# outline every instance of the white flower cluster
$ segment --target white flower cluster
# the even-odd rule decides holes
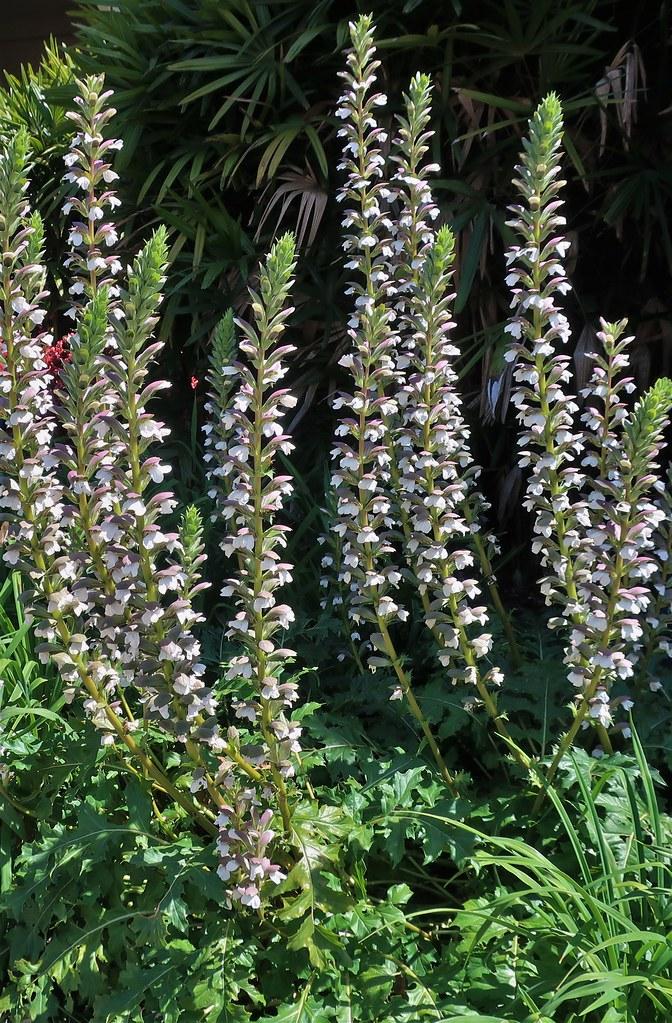
[[[428,177],[440,169],[438,165],[424,162],[433,133],[428,127],[431,113],[431,82],[428,76],[418,73],[412,78],[408,93],[404,95],[404,113],[398,116],[398,130],[393,140],[390,158],[397,168],[391,179],[397,204],[394,238],[396,293],[395,308],[402,314],[412,311],[411,296],[415,295],[426,256],[435,240],[434,224],[440,213],[434,201]],[[412,334],[404,337],[404,349],[400,354],[400,368],[405,369],[408,364],[406,349],[413,350]]]
[[[423,162],[433,133],[428,128],[431,111],[431,81],[427,75],[415,74],[405,97],[405,115],[398,116],[399,130],[394,140],[390,159],[399,166],[392,179],[397,198],[395,249],[397,293],[395,307],[400,316],[399,329],[402,339],[397,363],[402,381],[398,399],[401,408],[407,404],[409,367],[415,372],[414,381],[425,380],[423,364],[424,349],[416,346],[417,317],[423,320],[422,302],[431,302],[424,294],[423,266],[437,239],[433,225],[439,212],[432,195],[428,177],[439,170],[439,165]],[[470,447],[470,431],[464,419],[457,381],[452,365],[460,351],[443,339],[446,355],[438,374],[431,370],[423,386],[424,399],[433,410],[438,401],[451,425],[449,430],[454,470],[460,482],[461,493],[455,493],[454,509],[468,527],[466,537],[506,635],[513,664],[518,666],[520,658],[512,623],[501,598],[492,566],[492,560],[500,551],[494,534],[481,530],[490,507],[477,485],[482,470],[474,461]],[[392,448],[393,482],[397,491],[403,488],[402,473],[394,470],[395,461],[404,459],[404,442],[408,443],[408,432],[395,432]],[[403,499],[399,509],[404,538],[409,540],[412,530]],[[446,333],[452,328],[447,319],[444,329]],[[434,384],[437,390],[436,396],[431,393]]]
[[[135,260],[127,293],[123,293],[120,304],[121,314],[114,329],[115,349],[108,357],[111,375],[121,393],[115,433],[119,439],[120,455],[111,477],[111,486],[120,503],[106,522],[119,532],[108,538],[108,559],[115,559],[112,569],[124,579],[131,593],[128,626],[120,634],[127,647],[129,638],[137,635],[135,649],[127,650],[134,664],[135,686],[141,689],[145,712],[175,733],[182,742],[191,738],[223,748],[215,723],[215,702],[203,678],[205,667],[200,659],[200,646],[192,631],[199,618],[186,594],[188,582],[183,561],[184,546],[178,534],[163,531],[162,520],[176,505],[173,493],[160,489],[171,468],[151,452],[153,444],[168,433],[163,423],[156,420],[147,407],[156,393],[169,385],[164,381],[147,382],[148,371],[163,345],[156,341],[148,345],[155,323],[165,260],[165,234],[160,230]]]
[[[341,73],[347,85],[336,114],[345,122],[338,135],[344,139],[344,161],[338,166],[348,174],[338,197],[346,206],[343,222],[348,269],[359,272],[359,280],[349,286],[348,293],[354,295],[354,311],[347,326],[353,349],[339,361],[352,375],[354,392],[338,394],[333,406],[342,412],[332,453],[334,464],[331,481],[337,503],[334,529],[341,539],[339,580],[348,593],[348,613],[356,629],[363,620],[380,625],[408,616],[393,595],[401,579],[389,533],[396,525],[389,492],[391,458],[388,443],[388,423],[396,414],[397,337],[392,299],[395,294],[393,228],[387,209],[394,193],[384,180],[384,157],[381,148],[388,138],[376,120],[376,111],[385,105],[386,97],[374,90],[379,61],[375,60],[370,18],[362,18],[350,27],[353,47],[348,56],[348,70]],[[370,658],[371,667],[390,664],[388,655]]]
[[[62,553],[65,544],[63,488],[55,473],[58,463],[52,452],[55,427],[46,358],[53,336],[39,329],[45,317],[44,300],[43,232],[39,217],[30,215],[25,193],[27,188],[28,141],[24,132],[20,132],[7,142],[0,154],[0,235],[4,272],[0,287],[1,348],[0,353],[0,506],[5,564],[22,571],[28,577],[30,588],[26,595],[28,618],[49,599],[51,588],[48,572],[51,561]]]
[[[524,506],[535,514],[535,549],[548,573],[540,583],[547,603],[559,606],[562,617],[551,620],[551,626],[564,625],[569,636],[565,659],[571,683],[578,689],[579,708],[566,742],[590,717],[599,725],[601,742],[609,748],[608,728],[613,724],[614,707],[630,698],[610,698],[613,681],[631,678],[642,630],[642,622],[651,599],[649,579],[655,573],[654,534],[663,516],[649,495],[658,470],[656,460],[667,415],[669,383],[661,380],[630,413],[623,397],[633,389],[632,380],[623,375],[628,366],[627,347],[632,338],[621,338],[626,323],[603,324],[597,340],[592,379],[583,394],[586,404],[578,426],[578,403],[564,391],[570,380],[569,355],[556,349],[569,339],[569,324],[556,299],[570,289],[562,263],[569,244],[562,235],[565,219],[561,215],[559,154],[562,134],[561,108],[555,95],[548,96],[532,117],[516,184],[524,202],[512,208],[516,218],[510,222],[521,240],[507,254],[513,313],[507,330],[517,341],[506,355],[515,362],[514,377],[519,385],[512,398],[522,425],[520,465],[531,469]]]
[[[262,902],[262,885],[266,880],[278,885],[287,875],[266,854],[269,845],[275,837],[275,833],[270,826],[274,813],[268,808],[260,812],[257,793],[251,788],[238,790],[234,805],[224,807],[218,816],[216,822],[220,830],[217,842],[217,849],[220,857],[219,876],[227,881],[233,876],[239,881],[230,891],[230,898],[251,909],[260,909]]]
[[[231,662],[227,677],[240,683],[240,697],[233,706],[242,727],[220,734],[194,628],[202,618],[193,607],[204,559],[201,520],[195,509],[187,509],[178,532],[167,531],[164,522],[177,506],[173,494],[161,487],[171,470],[151,448],[169,432],[150,412],[152,397],[169,385],[148,375],[163,345],[153,339],[166,261],[166,231],[159,228],[132,263],[122,284],[116,255],[100,256],[101,246],[112,249],[117,233],[106,228],[104,212],[114,205],[112,192],[97,187],[113,180],[103,128],[109,118],[101,78],[84,81],[67,177],[75,192],[68,206],[79,217],[71,234],[75,331],[59,349],[60,367],[46,359],[51,336],[37,332],[44,317],[40,224],[25,203],[27,152],[26,136],[20,133],[0,154],[0,235],[6,271],[0,302],[3,344],[0,378],[0,484],[5,562],[29,577],[27,619],[34,619],[40,658],[56,662],[70,699],[79,694],[105,745],[117,742],[139,759],[149,777],[217,837],[221,877],[236,879],[231,898],[258,909],[264,879],[277,884],[284,875],[266,854],[277,806],[286,838],[292,830],[286,783],[295,771],[301,729],[287,712],[297,698],[297,685],[282,674],[293,654],[277,640],[294,618],[290,608],[276,600],[276,590],[291,578],[291,567],[281,557],[287,529],[274,521],[292,484],[274,471],[276,455],[292,449],[279,424],[282,413],[296,401],[277,385],[286,372],[282,360],[293,348],[276,344],[291,310],[285,307],[294,265],[294,243],[289,236],[276,244],[261,275],[260,294],[252,293],[253,324],[241,323],[244,362],[236,363],[236,395],[229,404],[227,367],[222,367],[212,409],[220,415],[209,451],[217,457],[213,474],[224,495],[220,508],[230,530],[224,549],[237,558],[239,572],[224,590],[238,605],[227,635],[244,648]],[[138,730],[140,716],[174,735],[195,765],[192,793],[205,788],[217,811],[199,805],[172,784]]]
[[[569,605],[572,616],[565,662],[570,667],[569,680],[588,699],[591,717],[607,729],[613,724],[613,712],[623,698],[609,698],[614,680],[631,678],[642,629],[640,623],[650,598],[647,581],[657,565],[646,553],[653,548],[652,534],[661,515],[650,502],[634,476],[627,431],[633,422],[624,397],[635,389],[631,378],[624,375],[629,365],[627,349],[633,337],[622,337],[626,322],[611,324],[602,321],[595,352],[590,355],[595,365],[588,385],[582,393],[585,403],[581,418],[584,428],[584,444],[581,465],[585,472],[583,486],[570,506],[569,515],[575,518],[582,538],[575,560],[576,603]]]
[[[123,291],[117,281],[122,266],[116,254],[102,255],[118,241],[115,227],[106,221],[106,213],[119,205],[115,193],[108,187],[116,178],[108,156],[122,146],[118,140],[105,138],[104,129],[113,113],[100,75],[80,83],[79,111],[72,115],[78,129],[66,160],[66,181],[74,183],[75,194],[66,204],[76,215],[70,238],[74,250],[69,263],[76,277],[70,291],[75,303],[70,310],[77,328],[71,340],[72,361],[62,369],[62,420],[72,440],[60,453],[68,471],[68,495],[77,511],[71,548],[82,530],[86,549],[78,555],[74,579],[88,607],[84,635],[90,663],[104,665],[97,670],[109,693],[132,686],[139,692],[144,714],[185,742],[193,738],[221,748],[215,722],[215,703],[203,677],[200,647],[192,631],[199,619],[186,592],[192,590],[181,561],[184,551],[179,533],[165,533],[160,521],[177,506],[172,493],[157,490],[171,468],[149,450],[169,432],[148,410],[148,402],[169,384],[164,381],[147,382],[148,373],[163,344],[152,340],[166,256],[165,231],[158,231],[130,266],[127,286]],[[101,728],[108,717],[99,709]],[[69,669],[64,656],[61,671]]]
[[[73,98],[79,109],[65,115],[74,122],[76,132],[65,158],[66,169],[65,181],[74,188],[62,210],[66,216],[74,214],[68,237],[71,253],[64,263],[74,279],[68,290],[72,304],[65,314],[75,320],[84,302],[92,297],[95,290],[105,285],[111,300],[120,295],[116,280],[123,267],[116,253],[110,251],[118,241],[118,228],[108,219],[110,213],[120,206],[120,201],[114,189],[109,186],[119,179],[110,162],[111,155],[123,148],[121,139],[105,138],[104,129],[116,112],[107,102],[113,92],[104,90],[104,76],[98,75],[77,82],[79,93]]]
[[[43,272],[32,252],[32,269],[23,268],[22,302],[16,293],[11,321],[5,316],[6,357],[1,380],[8,397],[3,416],[5,427],[13,430],[6,488],[13,498],[14,521],[6,538],[5,561],[23,569],[37,586],[27,615],[35,617],[40,658],[55,661],[72,697],[78,688],[84,694],[84,705],[106,744],[126,739],[139,725],[123,690],[136,691],[144,714],[185,741],[191,737],[217,743],[213,700],[203,681],[198,644],[190,630],[198,619],[190,601],[199,584],[182,563],[182,537],[162,531],[161,519],[175,508],[173,494],[152,492],[170,470],[147,447],[166,433],[145,407],[155,392],[166,384],[145,380],[161,345],[148,345],[156,319],[166,255],[165,232],[159,230],[130,267],[127,289],[122,293],[99,268],[84,266],[85,256],[70,260],[80,281],[86,276],[81,302],[73,307],[76,329],[70,339],[70,350],[56,377],[46,371],[44,335],[33,340],[28,332],[43,314],[31,308]],[[83,82],[68,178],[87,162],[92,166],[86,184],[78,173],[73,183],[84,195],[69,204],[89,226],[81,243],[86,251],[112,236],[98,212],[113,204],[111,195],[96,196],[97,176],[112,173],[101,155],[107,148],[101,130],[107,119],[101,78]],[[7,254],[17,249],[17,269],[38,235],[26,224],[27,208],[8,193],[25,190],[25,154],[21,158],[16,140],[5,153],[1,165],[10,190],[0,197],[9,233],[3,240]],[[13,382],[25,379],[31,383],[26,393]],[[80,245],[82,220],[72,242]],[[118,270],[116,263],[105,263],[105,272]],[[33,407],[23,410],[24,398],[29,398]]]
[[[559,102],[552,95],[544,101],[530,122],[530,135],[514,182],[524,198],[524,204],[511,207],[516,218],[507,223],[519,234],[522,243],[511,247],[506,257],[510,269],[506,280],[511,289],[513,316],[506,329],[516,341],[506,354],[507,361],[515,361],[514,377],[519,385],[512,398],[523,428],[518,442],[521,447],[520,466],[531,469],[524,506],[535,513],[535,552],[540,555],[542,566],[550,570],[541,587],[548,603],[554,600],[575,599],[573,572],[574,553],[581,545],[581,535],[575,524],[556,528],[556,520],[570,508],[570,492],[583,484],[583,474],[576,466],[584,442],[582,433],[573,427],[578,406],[573,396],[566,394],[564,388],[571,378],[568,353],[557,351],[556,343],[565,344],[571,335],[567,318],[557,304],[557,297],[570,291],[562,262],[569,245],[561,233],[566,221],[561,215],[559,151],[561,142],[561,115]]]
[[[415,329],[409,354],[410,366],[402,404],[402,426],[399,443],[402,453],[399,461],[403,501],[412,529],[405,547],[420,593],[427,594],[425,618],[439,644],[439,658],[454,683],[458,681],[481,687],[483,682],[476,662],[488,654],[493,640],[489,632],[473,632],[473,625],[487,626],[488,609],[477,601],[480,594],[479,582],[468,573],[474,564],[473,552],[461,545],[470,532],[463,510],[468,494],[469,481],[464,472],[472,465],[465,441],[466,430],[456,387],[456,376],[452,363],[458,352],[450,342],[449,333],[453,325],[450,314],[448,290],[453,252],[453,239],[449,230],[441,227],[424,261],[423,272],[410,299],[412,323]],[[499,684],[501,674],[493,668],[487,678]]]
[[[473,624],[487,624],[487,608],[477,601],[480,585],[464,571],[474,566],[471,538],[479,531],[475,505],[486,506],[473,487],[479,472],[471,457],[453,363],[459,352],[447,339],[452,328],[448,291],[454,243],[449,231],[432,227],[438,213],[427,178],[437,167],[424,161],[428,149],[431,88],[427,76],[417,75],[412,79],[392,151],[397,168],[388,186],[379,128],[373,112],[385,99],[373,91],[378,63],[374,58],[370,18],[362,18],[350,28],[353,47],[345,77],[348,87],[338,112],[346,123],[340,133],[346,140],[343,168],[349,174],[341,196],[350,204],[345,217],[347,268],[359,272],[360,280],[347,290],[355,296],[355,312],[349,324],[354,350],[340,361],[353,374],[354,395],[338,397],[336,408],[346,408],[336,431],[340,440],[333,451],[338,464],[332,478],[337,504],[335,530],[343,540],[338,578],[349,585],[349,613],[357,626],[363,618],[379,628],[370,636],[377,653],[368,660],[371,667],[394,666],[399,681],[391,696],[398,699],[409,694],[410,679],[402,674],[387,630],[388,622],[408,616],[391,593],[403,578],[397,562],[406,560],[421,596],[426,620],[439,644],[439,658],[454,679],[485,686],[476,663],[490,651],[490,633],[473,634]],[[499,683],[502,675],[493,669],[490,679]]]
[[[439,646],[439,659],[454,683],[460,681],[483,688],[483,681],[476,662],[490,651],[491,635],[485,632],[473,634],[473,624],[487,625],[488,609],[476,600],[480,593],[479,581],[464,573],[474,567],[474,552],[461,546],[478,532],[478,515],[486,510],[486,503],[474,486],[480,472],[473,460],[453,363],[460,353],[448,337],[454,328],[449,308],[453,297],[449,292],[455,244],[451,231],[443,226],[436,233],[431,223],[439,216],[427,177],[438,167],[423,161],[432,132],[428,131],[431,93],[429,77],[417,74],[411,82],[393,158],[399,166],[394,178],[401,204],[396,244],[398,252],[397,275],[402,344],[398,364],[404,371],[398,397],[401,421],[393,439],[398,468],[399,503],[407,524],[403,549],[423,600],[425,619]],[[503,676],[494,668],[488,678],[498,684]]]
[[[294,652],[277,641],[295,619],[291,608],[278,599],[278,591],[291,580],[292,567],[283,557],[288,527],[275,521],[292,489],[291,478],[276,473],[278,453],[290,454],[293,446],[280,425],[286,409],[293,408],[297,400],[286,390],[277,386],[287,372],[284,360],[295,348],[278,343],[292,309],[287,303],[295,263],[293,239],[288,235],[277,241],[261,270],[259,292],[250,291],[252,322],[234,321],[243,336],[236,346],[232,317],[227,317],[216,333],[210,373],[209,422],[206,426],[208,475],[227,529],[222,548],[237,566],[237,574],[226,582],[221,595],[234,599],[236,612],[225,635],[243,651],[231,658],[225,679],[235,683],[240,696],[232,703],[239,726],[228,729],[229,757],[223,760],[216,780],[234,796],[220,812],[220,877],[235,880],[229,895],[244,905],[259,906],[263,881],[279,882],[285,875],[264,853],[274,833],[269,827],[275,812],[262,804],[275,803],[287,838],[292,830],[285,782],[295,774],[301,728],[289,715],[298,695],[296,683],[283,677]],[[241,358],[231,363],[237,349]]]

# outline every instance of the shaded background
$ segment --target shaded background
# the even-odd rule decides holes
[[[17,3],[10,3],[6,0],[2,5],[0,35],[0,68],[13,72],[17,72],[22,64],[28,62],[39,62],[45,41],[52,35],[66,43],[74,43],[74,30],[67,12],[71,5],[67,0],[23,0]]]

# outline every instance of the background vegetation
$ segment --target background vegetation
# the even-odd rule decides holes
[[[130,237],[161,221],[172,229],[172,265],[162,329],[171,344],[171,373],[183,408],[192,374],[200,375],[210,330],[226,307],[243,303],[245,281],[273,236],[285,229],[296,230],[300,255],[294,334],[298,347],[292,383],[300,399],[296,429],[311,409],[309,424],[300,434],[307,467],[322,459],[332,425],[326,398],[339,380],[345,315],[335,190],[339,182],[334,104],[348,20],[364,9],[373,11],[386,67],[385,87],[397,103],[414,70],[430,72],[434,81],[433,156],[443,169],[435,190],[442,214],[458,233],[456,308],[466,395],[498,527],[507,528],[507,553],[523,544],[526,526],[515,513],[521,480],[514,461],[515,442],[506,422],[509,379],[504,371],[502,327],[508,304],[502,272],[510,178],[527,116],[546,91],[557,90],[565,108],[574,293],[569,302],[579,376],[587,371],[582,353],[599,316],[628,316],[638,339],[633,362],[641,388],[670,368],[672,329],[671,309],[672,115],[670,107],[670,10],[668,2],[632,5],[614,0],[514,0],[470,3],[403,0],[366,4],[329,0],[273,0],[267,3],[165,0],[123,0],[112,9],[82,0],[75,15],[82,49],[77,61],[87,70],[104,71],[115,98],[125,149],[121,165]],[[508,577],[516,602],[529,600],[526,563]]]

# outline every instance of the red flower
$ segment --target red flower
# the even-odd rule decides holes
[[[190,385],[192,390],[195,391],[197,388],[199,383],[199,379],[195,376],[192,375],[190,381]]]
[[[44,356],[48,374],[56,381],[59,377],[62,366],[71,360],[70,343],[71,334],[67,334],[51,344],[46,350]]]

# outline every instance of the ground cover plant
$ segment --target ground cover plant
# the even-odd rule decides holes
[[[287,415],[297,404],[285,381],[290,361],[296,245],[289,233],[276,239],[250,282],[244,315],[225,314],[211,339],[203,451],[206,493],[182,508],[171,489],[165,424],[154,415],[167,384],[153,375],[164,342],[156,339],[168,256],[167,231],[160,225],[127,264],[120,258],[111,98],[100,75],[79,80],[65,171],[68,251],[55,281],[73,328],[65,340],[49,332],[43,224],[28,202],[31,152],[25,131],[7,134],[0,158],[1,327],[0,452],[3,559],[0,799],[1,1010],[10,1021],[400,1021],[644,1023],[666,1019],[672,1006],[670,830],[652,741],[669,674],[669,480],[661,464],[672,402],[672,383],[664,378],[639,394],[630,375],[625,321],[604,322],[591,340],[587,386],[573,394],[567,319],[561,101],[551,92],[532,115],[513,186],[506,282],[512,299],[506,335],[526,492],[549,627],[546,657],[536,658],[496,582],[498,547],[466,423],[451,335],[455,241],[431,194],[431,80],[415,74],[388,133],[371,17],[353,22],[340,106],[342,236],[351,313],[342,365],[350,383],[335,395],[331,468],[320,514],[310,517],[311,543],[322,548],[322,607],[299,609],[302,480],[293,478]],[[222,547],[209,573],[206,544]]]

